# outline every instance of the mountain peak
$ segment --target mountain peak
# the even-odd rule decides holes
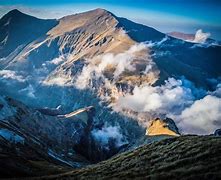
[[[84,12],[78,14],[85,15],[89,16],[87,17],[93,16],[97,16],[104,15],[102,16],[109,15],[114,16],[114,17],[116,16],[107,10],[102,8],[97,8],[95,9],[94,9]]]
[[[10,20],[14,20],[15,22],[13,23],[16,23],[18,19],[30,19],[28,20],[33,19],[39,19],[35,17],[24,13],[18,10],[18,9],[14,9],[10,11],[4,15],[1,19],[2,22],[5,23],[9,21]]]
[[[8,12],[8,13],[3,16],[4,18],[4,16],[7,17],[15,17],[23,15],[27,15],[23,13],[17,9],[14,9]]]
[[[102,8],[97,8],[91,11],[104,12],[108,12],[108,11]]]
[[[11,51],[15,50],[18,46],[23,45],[41,36],[45,35],[46,32],[57,24],[58,23],[54,20],[47,20],[39,19],[35,17],[25,14],[21,12],[17,9],[13,9],[3,16],[0,20],[0,41],[4,42],[5,43],[0,43],[0,58],[5,57],[9,55]],[[35,28],[37,27],[42,27],[40,28]]]
[[[23,13],[17,9],[14,9],[10,11],[7,13],[12,13],[10,14],[14,13],[13,14]]]

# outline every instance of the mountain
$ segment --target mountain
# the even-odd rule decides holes
[[[212,44],[187,42],[167,35],[158,31],[151,27],[136,23],[122,17],[118,17],[105,9],[96,9],[87,12],[66,16],[57,20],[44,20],[33,17],[16,10],[11,11],[0,19],[0,140],[0,144],[5,148],[0,148],[1,162],[8,161],[4,167],[0,166],[1,173],[4,177],[27,176],[39,176],[60,173],[79,168],[83,169],[74,171],[73,177],[77,173],[86,172],[85,177],[90,170],[86,166],[106,160],[118,154],[117,163],[121,163],[122,152],[130,151],[128,155],[134,159],[143,157],[146,161],[146,156],[136,156],[136,152],[146,153],[153,152],[155,148],[161,148],[166,160],[171,160],[166,149],[173,146],[174,155],[182,151],[172,142],[179,144],[183,141],[194,150],[194,146],[190,141],[197,142],[205,139],[205,144],[199,144],[199,149],[203,149],[214,142],[211,148],[218,148],[219,146],[214,137],[194,137],[182,136],[189,130],[195,129],[208,134],[219,127],[219,116],[213,116],[219,109],[220,91],[219,87],[221,74],[220,68],[221,46]],[[208,105],[204,106],[204,101],[208,104],[219,104],[207,112]],[[130,159],[126,158],[129,163],[127,167],[133,171],[135,166],[130,166]],[[112,160],[104,162],[104,168],[108,167]],[[187,115],[191,115],[191,122],[186,122]],[[15,169],[15,175],[10,175],[11,169]],[[190,112],[196,112],[197,118],[193,116]],[[192,160],[187,162],[187,166],[191,164]],[[206,164],[211,160],[204,159]],[[208,122],[201,118],[209,118]],[[144,148],[133,150],[140,146]],[[150,168],[146,163],[144,168]],[[209,148],[208,153],[214,152]],[[220,153],[216,152],[218,159]],[[93,165],[92,169],[99,166]],[[173,144],[168,146],[167,142]],[[168,166],[172,166],[170,161]],[[71,172],[67,174],[72,176]]]
[[[208,44],[220,45],[220,42],[215,40],[211,38],[209,38],[210,34],[206,33],[203,33],[202,30],[199,30],[195,33],[197,34],[189,34],[181,32],[177,32],[175,31],[167,33],[167,35],[175,38],[183,40],[189,42],[195,42],[195,43],[199,42],[203,43]]]
[[[204,81],[204,79],[212,79],[220,76],[219,67],[220,63],[217,59],[221,56],[220,51],[220,46],[203,47],[166,36],[166,35],[152,28],[139,24],[135,23],[124,18],[120,18],[105,10],[101,9],[97,9],[88,12],[67,16],[58,20],[41,20],[22,13],[16,10],[10,12],[1,19],[2,38],[1,52],[6,52],[1,55],[2,59],[0,65],[5,70],[14,70],[22,72],[26,76],[42,76],[41,78],[45,79],[45,83],[56,83],[59,78],[64,79],[66,84],[70,82],[72,78],[68,76],[76,76],[85,63],[85,59],[91,58],[106,53],[111,53],[116,54],[125,51],[138,42],[156,42],[151,49],[149,48],[150,53],[157,54],[152,57],[153,63],[154,75],[145,76],[145,80],[152,84],[158,79],[157,82],[162,83],[169,77],[177,77],[184,76],[199,86],[210,89],[212,85],[209,81]],[[136,74],[123,76],[121,82],[123,82],[127,79],[131,79],[136,85],[139,81],[139,72]],[[144,53],[135,64],[138,71],[143,71],[140,64],[144,64]],[[10,23],[5,26],[10,19],[15,19],[16,23]],[[80,70],[74,68],[75,62],[79,64]],[[35,75],[44,68],[47,68],[39,75]],[[13,27],[17,24],[19,24],[19,28]],[[42,28],[32,28],[38,25]],[[18,46],[23,48],[15,50]],[[28,22],[27,26],[22,24]],[[161,72],[158,78],[158,71]],[[57,62],[52,60],[57,58]],[[9,32],[9,36],[5,35]]]
[[[14,9],[1,18],[0,23],[0,58],[6,57],[7,56],[17,48],[23,49],[25,45],[26,45],[31,42],[36,40],[40,37],[45,35],[47,31],[57,24],[56,20],[44,20],[33,17],[22,13],[16,9]]]

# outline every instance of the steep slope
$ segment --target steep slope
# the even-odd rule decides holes
[[[15,127],[6,122],[0,121],[0,164],[1,162],[0,169],[0,177],[3,178],[10,177],[39,176],[39,174],[45,175],[46,174],[51,174],[64,172],[68,169],[71,170],[70,165],[66,162],[49,155],[46,148],[45,144],[30,134],[29,134],[21,129]],[[83,157],[82,162],[88,163]],[[79,156],[80,161],[81,156]]]
[[[86,164],[91,163],[73,149],[77,146],[82,138],[87,135],[86,134],[90,128],[91,124],[93,120],[93,113],[92,107],[83,109],[75,113],[70,116],[67,115],[51,116],[40,113],[39,111],[26,106],[22,103],[11,98],[7,97],[1,97],[0,103],[3,107],[0,111],[0,132],[0,136],[6,141],[8,145],[7,149],[12,150],[18,146],[14,145],[13,147],[13,143],[17,144],[13,138],[14,137],[19,137],[16,139],[22,139],[21,143],[23,150],[20,151],[24,154],[24,159],[28,160],[33,159],[25,156],[25,151],[31,151],[33,149],[39,153],[39,158],[54,159],[59,163],[63,163],[67,166],[78,167],[84,166]],[[15,152],[15,156],[22,158],[19,151]],[[11,133],[10,137],[6,135]],[[7,152],[5,148],[1,149]]]
[[[126,32],[134,41],[139,42],[151,41],[154,42],[162,40],[165,36],[165,34],[160,32],[155,29],[151,27],[150,27],[140,24],[133,22],[125,18],[119,17],[117,18],[119,22],[118,26],[123,28]]]
[[[6,57],[17,48],[24,48],[24,46],[33,41],[36,40],[42,36],[45,36],[46,32],[50,29],[57,24],[56,20],[44,20],[40,19],[24,14],[19,11],[15,9],[11,11],[4,16],[0,19],[0,58]]]
[[[152,28],[139,24],[135,23],[124,18],[120,18],[105,10],[101,9],[97,9],[87,12],[64,17],[58,20],[57,25],[50,26],[45,19],[41,21],[47,23],[50,28],[42,28],[41,39],[35,38],[23,49],[16,51],[6,58],[1,60],[0,63],[2,69],[21,71],[18,73],[26,76],[37,77],[44,80],[44,83],[51,85],[55,84],[62,85],[71,83],[82,70],[85,65],[92,63],[97,64],[96,60],[99,55],[110,53],[114,55],[120,54],[125,52],[138,42],[149,42],[145,50],[134,56],[133,66],[138,67],[137,71],[125,72],[121,77],[120,84],[138,84],[142,81],[152,84],[159,78],[158,84],[162,84],[168,77],[177,77],[184,76],[198,85],[208,89],[212,86],[209,80],[221,76],[219,69],[220,46],[203,46],[196,44],[186,42],[170,37],[166,38],[165,34],[159,32]],[[19,28],[11,28],[19,35],[15,36],[25,40],[28,33],[24,30],[22,32],[18,29],[23,27],[27,28],[30,26],[20,26],[19,20]],[[140,74],[144,71],[148,64],[154,67],[151,70],[153,74],[140,78]],[[25,15],[15,10],[4,16],[1,21],[2,21],[16,12],[25,19],[27,15]],[[109,79],[112,79],[113,73],[113,66],[106,73]],[[16,38],[13,38],[15,46],[18,46]],[[153,61],[150,61],[150,54]],[[33,37],[36,34],[32,32]],[[4,25],[1,26],[4,30]]]
[[[101,163],[77,170],[74,170],[64,174],[59,175],[42,177],[42,179],[113,179],[194,179],[198,178],[203,179],[217,179],[221,178],[221,154],[220,150],[221,146],[221,138],[205,136],[180,136],[182,137],[172,138],[140,147],[132,151],[123,153]]]

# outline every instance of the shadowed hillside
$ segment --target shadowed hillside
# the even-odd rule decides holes
[[[56,20],[45,20],[36,18],[22,13],[16,9],[11,11],[0,19],[0,58],[5,57],[21,45],[23,46],[40,37],[45,35],[46,32],[58,23],[57,22]]]
[[[181,136],[183,137],[172,138],[160,141],[149,145],[145,145],[130,152],[126,152],[121,154],[101,163],[78,170],[75,170],[64,174],[46,177],[49,179],[131,179],[195,179],[217,179],[221,178],[221,154],[220,150],[221,146],[221,138],[205,136]]]

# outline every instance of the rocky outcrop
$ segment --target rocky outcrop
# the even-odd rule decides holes
[[[62,110],[61,109],[61,105],[57,106],[59,107],[53,108],[48,108],[48,107],[36,109],[39,111],[43,114],[51,116],[55,116],[63,114]]]
[[[157,118],[151,122],[147,130],[146,135],[152,136],[157,135],[166,135],[179,136],[180,134],[178,129],[174,121],[173,120],[168,118],[164,119]]]

